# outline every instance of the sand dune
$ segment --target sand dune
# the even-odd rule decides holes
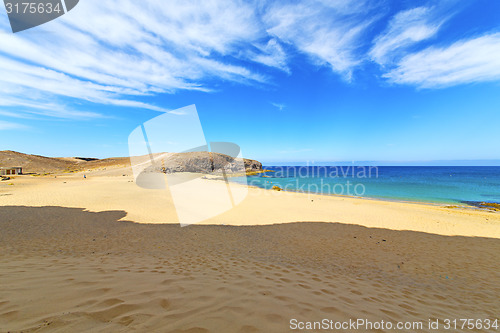
[[[475,319],[498,318],[500,311],[500,227],[499,214],[467,209],[452,209],[436,206],[334,197],[309,196],[304,194],[251,190],[247,199],[233,210],[206,221],[209,225],[178,226],[169,192],[139,189],[124,170],[102,170],[87,174],[86,180],[79,174],[50,177],[16,177],[11,185],[1,183],[0,192],[0,332],[68,332],[126,332],[130,331],[167,332],[289,332],[291,319],[302,321],[365,319],[369,321],[417,322],[423,325],[417,332],[437,332],[428,328],[428,320],[470,318]],[[145,222],[171,222],[166,224],[145,224]],[[217,187],[221,182],[206,180]]]
[[[476,209],[449,208],[445,205],[432,205],[317,195],[311,195],[300,193],[271,191],[254,188],[250,188],[246,199],[233,209],[202,222],[203,224],[220,225],[259,225],[289,222],[311,221],[338,222],[398,230],[409,230],[426,232],[443,235],[456,235],[500,238],[500,214]],[[0,183],[0,205],[53,206],[83,208],[95,212],[114,210],[121,210],[127,212],[123,219],[140,223],[178,223],[178,219],[173,201],[168,189],[153,190],[140,188],[134,183],[131,170],[123,167],[86,172],[87,179],[83,179],[83,173],[41,177],[22,176],[15,179],[12,186],[8,186],[6,182]],[[197,197],[204,196],[209,200],[214,193],[228,190],[224,182],[211,180],[203,180],[208,186],[197,189]]]
[[[9,206],[0,208],[2,254],[0,269],[0,331],[45,331],[126,331],[130,330],[168,332],[289,332],[289,319],[307,320],[365,318],[369,320],[402,321],[426,321],[430,318],[481,318],[498,316],[500,287],[499,265],[500,241],[495,239],[441,236],[409,231],[396,231],[333,223],[297,223],[266,226],[233,227],[229,226],[191,226],[185,229],[175,225],[142,225],[118,220],[126,214],[122,211],[93,213],[74,208],[44,207],[38,208]]]

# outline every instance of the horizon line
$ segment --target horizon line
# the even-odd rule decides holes
[[[337,166],[335,165],[347,166],[351,165],[354,166],[500,166],[500,159],[469,159],[453,160],[414,160],[408,161],[386,160],[381,161],[371,160],[337,161],[259,161],[264,164],[262,165],[273,166]]]

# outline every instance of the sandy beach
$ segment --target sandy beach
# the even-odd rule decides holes
[[[0,185],[0,287],[0,332],[66,331],[237,332],[292,332],[291,323],[329,320],[338,321],[356,320],[422,323],[422,327],[412,331],[429,332],[428,320],[464,319],[498,319],[500,311],[500,214],[479,210],[431,205],[271,191],[250,188],[247,198],[234,209],[196,225],[181,228],[168,191],[142,189],[135,185],[130,172],[121,168],[86,172],[87,179],[80,173],[41,177],[21,176]],[[204,180],[216,186],[226,186],[223,182]],[[341,330],[356,332],[372,330],[359,328]],[[472,331],[458,327],[455,331]]]
[[[0,22],[0,333],[56,332],[225,333],[345,332],[423,333],[500,332],[500,44],[500,0],[480,1],[257,0],[191,1],[76,0],[4,1]]]
[[[249,186],[247,196],[243,202],[232,209],[200,223],[210,225],[263,225],[296,222],[335,222],[396,230],[410,230],[450,236],[468,236],[500,238],[500,214],[471,208],[463,208],[452,205],[438,205],[377,200],[361,198],[319,195],[281,191],[270,191]],[[168,188],[164,189],[145,189],[135,185],[131,169],[119,167],[81,173],[44,176],[18,176],[10,187],[5,181],[0,184],[1,206],[23,206],[38,207],[51,206],[80,208],[93,212],[100,212],[114,210],[126,212],[120,220],[141,223],[179,223],[174,204]],[[198,196],[204,198],[209,202],[213,199],[211,194],[226,190],[226,184],[222,181],[198,179],[202,183],[208,185],[193,188]]]

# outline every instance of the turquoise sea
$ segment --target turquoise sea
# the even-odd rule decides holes
[[[441,166],[384,166],[378,167],[344,166],[264,166],[265,169],[274,171],[247,177],[248,184],[259,187],[269,189],[276,186],[286,190],[312,193],[356,196],[397,200],[439,203],[448,203],[489,202],[500,203],[500,166],[455,166],[451,167]],[[236,182],[243,182],[243,178],[231,178]]]

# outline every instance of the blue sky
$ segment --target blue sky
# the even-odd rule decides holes
[[[196,105],[207,141],[230,141],[240,145],[245,156],[267,162],[312,161],[391,161],[397,163],[424,163],[437,160],[500,160],[500,1],[364,1],[360,0],[282,1],[116,1],[82,0],[71,12],[47,24],[14,34],[10,30],[5,8],[0,8],[0,148],[50,156],[81,156],[104,157],[128,155],[127,138],[131,131],[143,122],[160,114],[192,104]]]

